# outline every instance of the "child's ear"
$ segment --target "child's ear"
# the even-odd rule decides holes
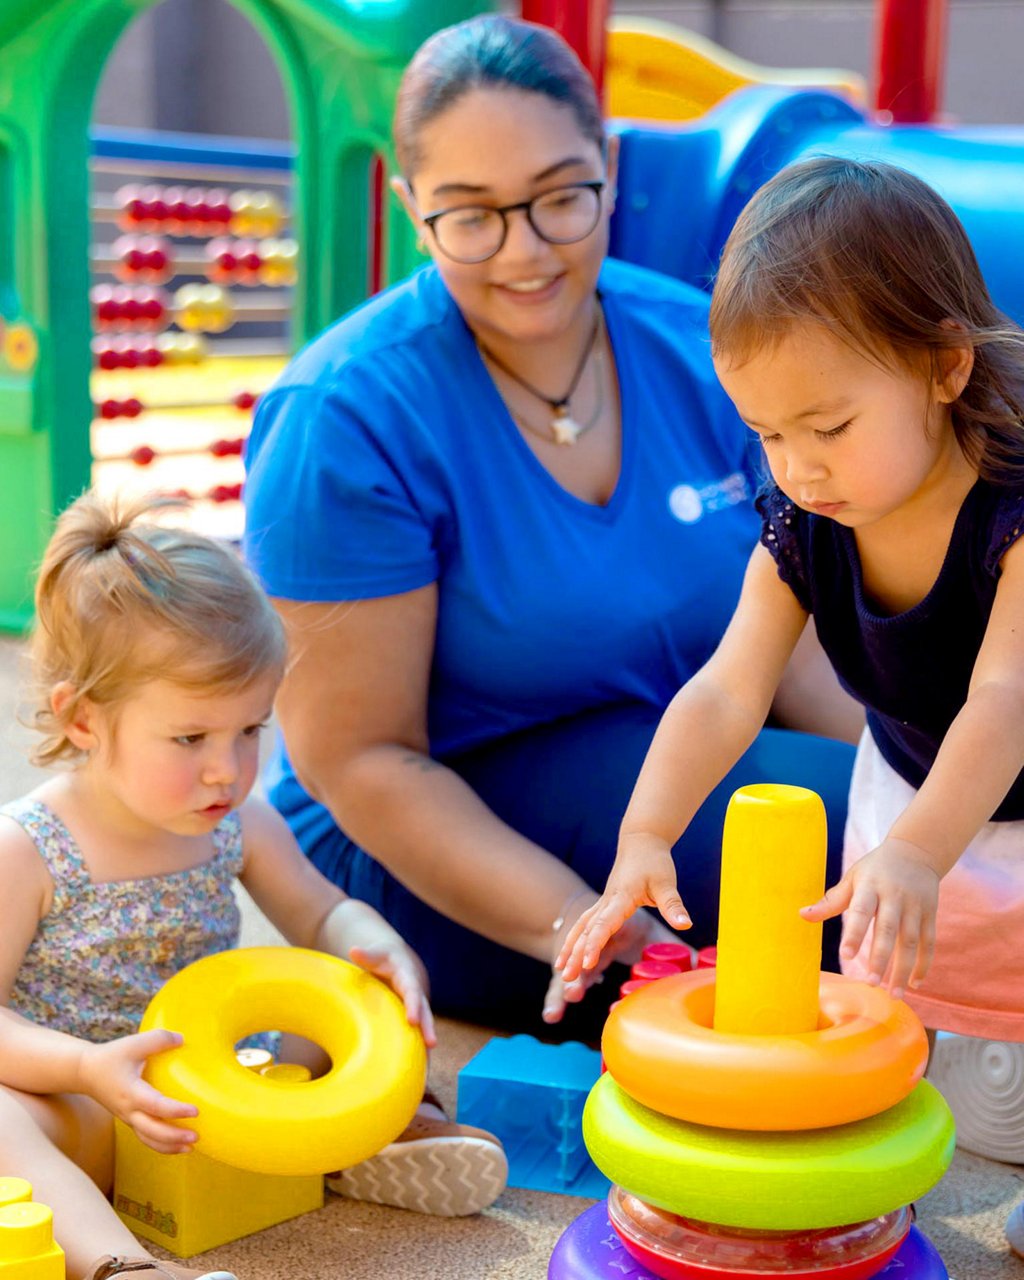
[[[938,397],[941,403],[954,403],[965,389],[972,373],[975,356],[974,345],[966,344],[962,346],[945,348],[937,352],[935,358],[935,380]],[[962,326],[951,320],[945,320],[942,327],[955,332],[962,331]]]
[[[62,723],[66,737],[76,749],[87,752],[99,745],[95,729],[96,707],[87,697],[82,697],[77,687],[70,681],[64,680],[55,685],[50,695],[50,706],[55,717]]]

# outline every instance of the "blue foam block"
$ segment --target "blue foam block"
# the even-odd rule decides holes
[[[483,1128],[501,1137],[509,1161],[509,1186],[598,1198],[606,1196],[611,1183],[594,1165],[583,1142],[581,1120],[585,1101],[600,1072],[600,1053],[578,1042],[547,1045],[528,1035],[492,1039],[458,1074],[457,1120]]]

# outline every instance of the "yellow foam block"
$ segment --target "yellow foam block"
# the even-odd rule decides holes
[[[116,1151],[114,1209],[134,1234],[160,1245],[179,1257],[189,1257],[323,1207],[323,1175],[293,1176],[266,1175],[237,1169],[195,1152],[184,1155],[162,1155],[143,1144],[128,1127],[115,1121]],[[0,1265],[0,1280],[8,1279]]]
[[[0,1279],[5,1280],[65,1280],[65,1263],[63,1251],[53,1239],[53,1215],[49,1206],[18,1199],[0,1206]],[[17,1179],[2,1179],[3,1183],[21,1182]]]

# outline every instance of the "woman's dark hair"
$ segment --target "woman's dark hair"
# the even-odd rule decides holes
[[[540,94],[572,110],[582,133],[604,151],[605,139],[602,115],[594,83],[570,46],[549,27],[488,13],[438,31],[421,46],[406,69],[399,88],[393,122],[393,134],[399,169],[407,180],[412,178],[420,162],[419,144],[422,128],[471,90],[482,87],[505,88]]]
[[[928,185],[905,170],[883,163],[821,156],[786,168],[757,192],[739,218],[725,246],[713,294],[710,321],[713,353],[741,363],[756,349],[775,345],[796,323],[819,322],[847,344],[883,363],[936,374],[942,369],[944,352],[969,345],[974,351],[974,367],[965,389],[952,405],[952,423],[962,451],[984,478],[1000,484],[1024,481],[1024,332],[993,305],[965,230],[950,206]]]

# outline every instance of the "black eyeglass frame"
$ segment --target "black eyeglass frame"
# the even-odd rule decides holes
[[[463,265],[472,265],[489,260],[500,252],[506,241],[509,227],[508,214],[519,210],[523,211],[532,230],[541,240],[551,244],[568,244],[580,242],[593,232],[600,219],[600,196],[608,184],[606,178],[599,180],[593,180],[566,184],[538,194],[528,200],[504,206],[496,207],[469,204],[452,206],[421,217],[423,224],[429,228],[439,251],[446,257]],[[445,250],[438,237],[435,224],[441,217],[467,209],[482,209],[498,215],[502,221],[502,234],[497,246],[489,253],[482,257],[469,259],[457,258]],[[554,239],[542,232],[531,215],[534,203],[559,192],[573,189],[589,189],[598,196],[597,213],[594,223],[585,234],[569,239]]]

